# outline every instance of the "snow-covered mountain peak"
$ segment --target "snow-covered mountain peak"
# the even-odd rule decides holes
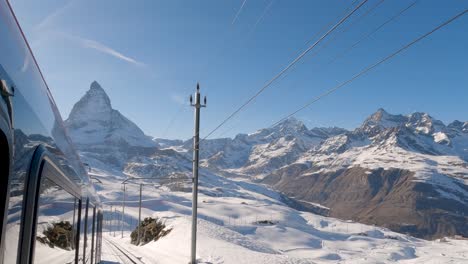
[[[439,120],[435,119],[429,115],[430,114],[419,112],[415,112],[417,113],[410,114],[408,117],[408,121],[406,122],[406,126],[414,129],[417,133],[429,135],[428,134],[439,132],[446,126]]]
[[[92,145],[106,143],[115,143],[115,145],[144,146],[155,146],[156,144],[150,137],[146,136],[142,130],[135,124],[112,107],[110,98],[102,87],[98,82],[94,81],[90,86],[90,88],[86,93],[73,107],[68,119],[64,122],[67,127],[74,142],[79,145]]]
[[[311,134],[312,135],[316,137],[323,138],[323,139],[334,136],[342,134],[349,132],[348,130],[342,128],[336,127],[315,127],[309,130]]]
[[[372,136],[380,132],[384,129],[402,126],[407,120],[407,117],[400,115],[393,115],[388,113],[384,109],[380,108],[376,112],[366,119],[362,125],[358,130],[360,130],[366,134]]]
[[[309,131],[303,122],[293,117],[291,117],[281,122],[270,128],[266,128],[258,130],[253,133],[245,135],[246,134],[241,134],[237,135],[235,139],[240,140],[258,143],[265,142],[266,141],[278,139],[282,137],[289,136],[297,136],[301,137],[308,134]]]
[[[293,117],[291,117],[276,125],[273,129],[278,130],[284,133],[285,134],[289,134],[293,133],[302,132],[308,130],[304,123],[301,121]]]
[[[468,121],[466,122],[462,122],[458,120],[455,120],[447,126],[447,128],[458,131],[465,133],[468,133]]]
[[[110,100],[107,94],[100,84],[96,81],[93,81],[90,86],[89,92],[97,95],[98,94],[100,95],[107,100],[110,105]]]
[[[380,123],[383,125],[388,125],[386,122],[390,122],[391,123],[390,125],[392,125],[395,123],[399,123],[404,120],[402,115],[393,115],[389,113],[385,110],[383,108],[379,108],[376,112],[371,115],[371,116],[366,120],[371,121],[378,123]]]
[[[89,90],[86,93],[74,106],[69,116],[69,120],[79,121],[96,120],[106,120],[110,118],[112,110],[111,101],[107,94],[101,86],[95,80],[91,85]]]
[[[384,109],[380,108],[375,113],[368,117],[360,127],[355,132],[362,132],[370,137],[374,137],[379,133],[385,130],[390,128],[394,128],[405,127],[418,134],[429,135],[436,133],[442,132],[446,128],[443,122],[432,117],[429,114],[421,112],[417,112],[407,115],[393,115],[388,113]]]

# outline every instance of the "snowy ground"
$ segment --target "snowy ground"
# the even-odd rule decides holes
[[[449,239],[440,241],[425,241],[380,228],[298,211],[288,207],[279,201],[279,195],[263,186],[239,180],[228,179],[205,173],[201,177],[199,201],[199,211],[197,257],[201,263],[396,263],[468,263],[468,240]],[[138,216],[138,186],[127,185],[127,191],[123,238],[120,231],[122,226],[121,215],[122,198],[121,183],[125,176],[109,169],[101,170],[93,168],[92,174],[104,183],[97,186],[104,204],[105,214],[103,259],[107,264],[122,263],[115,249],[109,243],[114,243],[138,256],[143,263],[188,263],[190,257],[191,193],[171,191],[164,187],[144,186],[142,218],[150,216],[163,218],[168,226],[173,227],[172,232],[158,241],[142,246],[130,245],[130,230],[135,228]],[[110,221],[110,205],[119,211],[112,216],[119,220]],[[260,220],[271,220],[275,225],[262,225],[254,223]]]

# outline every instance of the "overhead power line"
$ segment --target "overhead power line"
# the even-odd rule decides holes
[[[305,109],[314,103],[334,92],[355,80],[383,63],[397,55],[428,36],[459,18],[467,13],[468,9],[464,10],[433,29],[430,31],[410,42],[391,54],[385,57],[379,61],[367,67],[349,79],[343,82],[331,89],[323,93],[310,101],[301,107],[289,114],[278,121],[271,126],[272,127],[276,125],[293,116],[299,112]]]
[[[344,16],[356,3],[359,0],[354,0],[345,10],[332,20],[330,21],[321,28],[313,37],[308,40],[304,46],[308,46],[313,40],[323,32],[336,21],[340,19],[340,17]]]
[[[247,1],[248,0],[244,0],[241,5],[241,6],[235,16],[231,23],[233,25],[236,21],[238,17],[243,9],[244,6]]]
[[[384,26],[393,21],[400,16],[405,12],[414,6],[415,6],[418,1],[419,0],[416,0],[393,16],[380,25],[357,41],[356,42],[341,53],[334,57],[329,63],[330,64],[332,63],[345,54],[351,50],[363,41],[371,36],[377,32],[384,27]]]
[[[168,133],[170,128],[174,125],[175,121],[177,120],[181,113],[184,108],[185,107],[189,106],[185,104],[181,104],[179,108],[171,118],[168,124],[163,132],[162,136],[160,137],[163,139],[165,139]]]
[[[364,0],[337,23],[313,44],[304,51],[290,63],[282,70],[270,80],[259,90],[251,97],[232,113],[226,118],[216,127],[208,133],[209,134],[202,139],[204,140],[211,135],[237,114],[248,105],[257,97],[262,93],[273,83],[292,67],[299,61],[311,50],[316,46],[331,33],[338,27],[343,23],[354,13],[369,0]]]
[[[308,60],[309,60],[317,55],[321,50],[326,48],[335,40],[339,37],[343,35],[345,33],[364,18],[371,13],[385,1],[383,0],[379,0],[376,4],[372,6],[363,14],[358,17],[353,21],[342,28],[340,32],[338,32],[330,38],[322,45],[313,53],[309,55],[306,59],[301,62],[303,64]]]
[[[273,4],[274,0],[270,0],[270,1],[265,8],[262,13],[261,16],[257,19],[250,32],[251,35],[255,30],[257,26],[263,19]]]

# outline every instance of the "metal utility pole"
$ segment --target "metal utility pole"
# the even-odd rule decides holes
[[[190,105],[195,108],[195,125],[193,143],[193,177],[192,179],[193,183],[193,187],[192,191],[193,195],[192,206],[192,217],[191,250],[191,264],[196,264],[196,246],[197,224],[197,211],[198,189],[198,177],[199,155],[199,137],[200,115],[200,108],[206,107],[206,96],[204,99],[204,104],[202,105],[200,101],[200,90],[198,82],[195,97],[195,104],[193,104],[192,96],[190,96]]]
[[[126,199],[125,194],[126,196],[126,186],[127,185],[123,184],[123,198],[122,209],[121,226],[121,238],[123,238],[123,233],[125,217],[125,205]]]
[[[141,215],[142,199],[142,188],[143,184],[140,184],[139,201],[139,219],[137,225],[138,229],[138,233],[137,244],[138,245],[140,244],[140,240],[141,236],[140,233],[141,219]]]

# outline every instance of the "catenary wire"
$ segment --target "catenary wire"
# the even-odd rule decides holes
[[[468,12],[466,9],[459,13],[438,26],[421,36],[415,39],[409,43],[405,45],[396,51],[377,62],[367,67],[349,79],[343,82],[331,89],[323,93],[310,101],[296,110],[284,117],[275,123],[270,127],[272,127],[293,116],[299,112],[307,108],[314,103],[334,92],[339,89],[350,83],[356,79],[362,76],[371,70],[382,64],[388,60],[392,58],[428,36],[459,18]]]
[[[312,45],[305,50],[282,70],[270,80],[259,90],[251,97],[232,113],[226,118],[217,126],[206,135],[202,140],[206,139],[242,110],[248,105],[257,97],[261,94],[273,83],[292,67],[306,55],[311,50],[316,46],[331,33],[344,22],[361,7],[369,0],[363,0],[360,4],[356,6],[353,10],[344,17],[330,29]]]
[[[241,6],[235,16],[231,23],[232,24],[234,24],[236,21],[238,17],[242,11],[244,7],[245,3],[246,5],[247,0],[244,0],[241,5]]]
[[[370,32],[366,34],[360,39],[353,44],[342,52],[333,58],[329,63],[330,64],[342,57],[348,52],[358,45],[363,41],[371,36],[377,32],[389,23],[393,21],[399,17],[408,10],[417,4],[418,0],[416,0],[393,16],[388,19],[383,23]]]

